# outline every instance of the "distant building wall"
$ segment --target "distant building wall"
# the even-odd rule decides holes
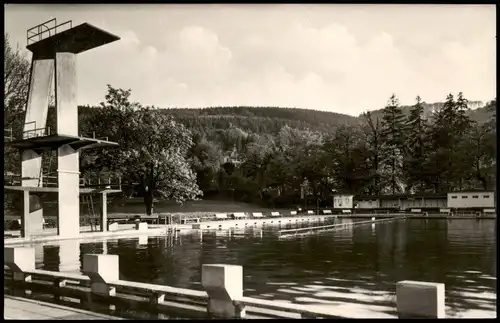
[[[447,207],[447,199],[443,197],[444,198],[437,198],[433,197],[425,198],[419,198],[385,199],[381,199],[381,208],[398,208],[402,210],[405,210],[409,208],[443,208]]]
[[[447,193],[447,208],[475,208],[480,207],[495,208],[495,193],[490,191],[491,192],[463,192]]]
[[[336,209],[352,209],[353,207],[353,195],[349,195],[345,194],[347,195],[334,195],[333,200],[333,208]]]
[[[356,202],[357,208],[366,209],[375,208],[379,208],[380,202],[380,200],[375,198],[372,200],[357,200]]]

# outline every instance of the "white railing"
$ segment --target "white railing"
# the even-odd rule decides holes
[[[19,247],[4,247],[4,284],[11,293],[21,294],[34,293],[52,294],[54,298],[69,297],[80,300],[80,305],[91,309],[97,306],[120,306],[127,309],[141,308],[151,315],[157,316],[161,314],[186,318],[350,318],[326,309],[317,309],[297,304],[253,298],[243,296],[243,267],[233,265],[217,265],[207,264],[202,266],[202,285],[206,291],[193,290],[152,284],[119,280],[119,259],[117,255],[107,255],[85,254],[83,258],[83,271],[86,275],[54,272],[35,269],[35,248]],[[406,281],[396,283],[397,310],[399,317],[444,318],[444,284]]]

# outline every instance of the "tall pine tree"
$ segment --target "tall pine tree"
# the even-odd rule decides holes
[[[406,120],[406,151],[404,163],[405,178],[408,192],[423,191],[425,186],[425,178],[426,176],[424,167],[426,155],[426,136],[427,124],[423,117],[424,107],[421,98],[417,95],[415,105],[411,107],[409,115]]]
[[[400,186],[403,173],[403,158],[405,151],[405,138],[404,134],[405,128],[405,117],[399,104],[398,98],[393,94],[390,98],[387,105],[383,110],[382,125],[382,129],[381,133],[384,143],[383,149],[385,152],[386,158],[384,162],[385,178],[386,187],[394,194],[401,191],[401,187]]]

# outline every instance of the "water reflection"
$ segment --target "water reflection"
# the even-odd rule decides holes
[[[160,237],[147,237],[80,243],[62,240],[59,246],[43,246],[43,262],[37,265],[48,270],[78,271],[80,266],[79,254],[90,253],[120,254],[121,279],[198,289],[201,289],[201,264],[214,263],[238,264],[244,266],[244,279],[245,295],[305,304],[316,307],[327,306],[339,311],[339,316],[344,311],[354,312],[363,317],[395,317],[394,291],[396,281],[407,279],[446,283],[447,315],[451,317],[490,317],[496,315],[496,220],[398,220],[391,222],[343,227],[333,230],[285,239],[277,239],[276,227],[251,227],[229,230],[198,231],[187,234],[176,233]],[[347,220],[337,220],[339,224]]]

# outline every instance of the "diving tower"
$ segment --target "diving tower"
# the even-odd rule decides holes
[[[121,192],[121,187],[117,189],[111,188],[110,182],[92,186],[81,185],[79,166],[79,150],[118,146],[117,142],[112,142],[105,138],[85,137],[78,133],[78,119],[76,69],[76,55],[83,52],[117,41],[119,37],[86,23],[74,27],[71,20],[58,25],[56,18],[29,29],[27,33],[27,49],[32,52],[31,72],[22,138],[14,139],[11,130],[10,135],[11,140],[4,144],[20,150],[21,157],[21,178],[18,186],[13,183],[3,186],[6,190],[23,192],[23,210],[21,218],[21,235],[27,238],[43,231],[43,210],[39,195],[46,193],[58,193],[58,226],[57,234],[62,238],[74,238],[80,234],[80,194],[100,194],[101,200],[100,222],[102,231],[106,231],[107,221],[106,201],[108,193]],[[44,187],[42,163],[42,153],[57,151],[57,187]],[[52,82],[54,85],[57,122],[56,129],[51,130],[47,125],[50,90]]]

